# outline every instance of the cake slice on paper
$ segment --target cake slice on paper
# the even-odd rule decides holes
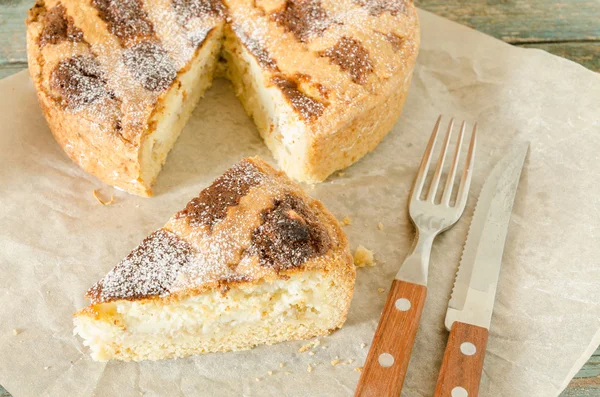
[[[355,271],[347,240],[336,219],[320,202],[309,197],[293,182],[259,158],[243,159],[227,171],[171,218],[164,227],[152,233],[136,248],[86,293],[92,304],[75,314],[75,333],[81,335],[95,360],[153,360],[186,356],[200,353],[248,349],[258,345],[325,335],[342,326],[345,321],[354,289]]]

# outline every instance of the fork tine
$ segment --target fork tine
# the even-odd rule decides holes
[[[464,134],[466,127],[466,123],[467,122],[463,121],[459,134],[458,138],[455,152],[451,167],[447,177],[443,195],[441,202],[444,205],[449,206],[451,196],[453,189],[454,181],[460,157],[460,154],[463,141]]]
[[[415,180],[411,199],[418,199],[421,195],[422,190],[429,167],[432,152],[435,145],[436,140],[439,130],[442,115],[439,115],[426,148],[421,161],[417,175]]]
[[[431,185],[430,185],[426,200],[431,201],[429,202],[434,203],[442,172],[447,152],[453,129],[454,120],[452,117],[447,128],[446,136],[440,155],[434,174]]]
[[[461,180],[457,197],[456,202],[456,207],[462,211],[466,205],[468,194],[469,188],[471,181],[472,174],[476,147],[477,133],[477,122],[474,125],[470,143],[467,156],[465,167]]]

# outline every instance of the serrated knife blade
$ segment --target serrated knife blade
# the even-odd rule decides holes
[[[529,147],[528,143],[514,146],[495,166],[485,181],[478,199],[467,237],[447,312],[445,323],[447,329],[451,330],[452,324],[456,321],[489,329],[504,248],[513,205],[525,158]]]
[[[433,397],[453,397],[460,396],[477,397],[483,368],[487,342],[504,248],[513,205],[529,144],[520,144],[512,148],[496,165],[485,181],[477,202],[467,237],[446,316],[445,325],[450,332]]]

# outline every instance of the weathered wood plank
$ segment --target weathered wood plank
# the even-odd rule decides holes
[[[588,361],[582,368],[574,378],[594,378],[597,385],[600,386],[600,346]]]
[[[542,49],[553,54],[572,60],[584,66],[593,71],[600,72],[600,40],[599,42],[579,43],[548,43],[524,44],[518,45],[523,47],[536,48]],[[598,24],[600,25],[600,15],[598,15],[599,20]]]
[[[562,393],[561,393],[560,397],[596,397],[600,396],[600,377],[594,378],[586,378],[574,379],[570,384],[568,388]]]
[[[11,75],[27,68],[27,64],[23,63],[19,62],[21,63],[13,63],[4,65],[0,64],[0,79],[2,79]],[[1,394],[0,397],[2,397]]]
[[[24,22],[27,15],[27,11],[33,4],[35,0],[5,0],[0,3],[0,63],[26,62],[26,49],[25,26]]]
[[[564,392],[559,397],[596,397],[600,396],[600,346],[588,361],[576,375]]]
[[[600,396],[600,387],[574,387],[574,388],[570,387],[561,393],[560,397],[596,397]]]
[[[511,43],[600,40],[600,0],[565,0],[561,1],[543,0],[415,0],[415,4],[424,9],[471,27]]]

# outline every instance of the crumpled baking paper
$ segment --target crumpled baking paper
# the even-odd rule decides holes
[[[345,327],[322,340],[312,355],[297,352],[305,342],[290,342],[243,352],[206,355],[159,362],[92,362],[80,340],[72,335],[72,313],[87,304],[83,297],[85,290],[220,173],[244,156],[257,155],[273,160],[227,82],[219,79],[201,102],[168,159],[156,185],[156,196],[150,199],[138,198],[106,186],[74,165],[53,140],[43,118],[26,71],[0,82],[0,382],[14,396],[351,396],[360,374],[353,369],[363,364],[390,284],[410,246],[414,233],[406,212],[408,193],[434,122],[439,113],[478,123],[480,134],[470,199],[464,215],[456,226],[435,240],[431,260],[428,295],[402,396],[432,396],[447,337],[443,319],[476,197],[487,173],[513,142],[529,141],[531,146],[518,191],[508,235],[479,396],[557,396],[600,342],[600,187],[598,177],[600,158],[600,76],[574,63],[537,50],[516,48],[428,13],[421,11],[422,45],[403,116],[376,150],[348,169],[324,183],[306,187],[310,194],[322,200],[337,217],[349,216],[353,223],[345,228],[353,248],[360,244],[376,252],[377,266],[358,270],[355,295]],[[114,204],[103,207],[92,195],[94,188],[105,200],[114,195]],[[342,363],[330,365],[338,357]]]

